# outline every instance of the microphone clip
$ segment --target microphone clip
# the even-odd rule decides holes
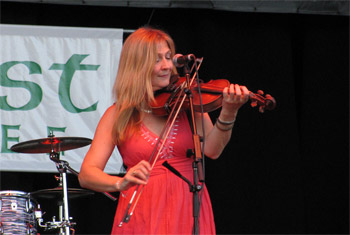
[[[188,64],[190,61],[194,61],[196,60],[196,56],[195,58],[194,54],[183,55],[181,54],[176,54],[173,58],[173,62],[176,67],[179,68],[183,67],[183,66]]]

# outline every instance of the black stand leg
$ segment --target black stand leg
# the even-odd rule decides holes
[[[189,186],[190,192],[194,193],[193,194],[193,213],[194,223],[193,230],[193,234],[198,235],[199,233],[199,214],[200,208],[199,193],[202,189],[202,186],[197,183],[198,181],[198,167],[196,162],[193,162],[194,184],[193,184],[179,172],[174,168],[166,161],[162,164],[164,166],[172,172],[177,176],[184,180]]]

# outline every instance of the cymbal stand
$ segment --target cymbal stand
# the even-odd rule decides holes
[[[58,170],[61,176],[55,178],[59,181],[59,187],[62,187],[63,197],[58,203],[59,209],[59,221],[56,221],[55,215],[52,221],[45,223],[47,224],[42,224],[43,220],[39,214],[37,217],[39,226],[45,229],[45,230],[60,229],[60,235],[69,235],[71,230],[73,235],[76,231],[72,228],[77,223],[69,221],[73,217],[69,217],[68,200],[68,188],[66,174],[67,176],[67,170],[73,174],[78,177],[79,173],[71,167],[70,167],[68,161],[60,160],[59,155],[60,154],[51,149],[50,155],[50,159],[55,163]],[[115,202],[117,199],[107,192],[103,192],[103,194]]]
[[[56,152],[52,150],[50,153],[50,159],[55,162],[57,168],[60,174],[59,181],[60,179],[60,186],[62,186],[62,191],[63,195],[62,202],[59,203],[59,222],[53,221],[54,227],[59,228],[60,228],[60,235],[69,235],[71,230],[75,231],[72,228],[75,223],[71,222],[70,219],[69,214],[68,197],[67,176],[67,169],[74,170],[69,167],[68,162],[60,160],[59,157],[59,153]]]

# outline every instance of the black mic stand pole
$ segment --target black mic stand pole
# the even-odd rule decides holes
[[[162,165],[168,169],[176,175],[185,181],[189,186],[190,190],[193,194],[193,220],[194,218],[193,233],[195,235],[199,235],[199,218],[200,206],[199,193],[202,189],[202,185],[198,184],[198,181],[204,182],[204,178],[202,164],[202,156],[201,145],[200,143],[201,139],[197,133],[194,113],[193,98],[192,93],[190,87],[190,75],[188,65],[189,64],[185,63],[184,68],[185,75],[187,86],[184,90],[186,95],[189,100],[190,116],[190,123],[192,131],[194,146],[194,150],[188,149],[187,153],[187,157],[194,156],[194,160],[192,165],[193,167],[193,179],[194,183],[193,184],[187,179],[183,176],[174,168],[166,161]]]
[[[187,152],[187,157],[194,156],[194,160],[192,165],[193,169],[193,179],[194,183],[193,184],[187,179],[183,176],[174,168],[166,161],[162,165],[164,166],[176,175],[185,181],[189,186],[190,190],[193,194],[193,220],[194,218],[193,233],[195,235],[199,235],[199,216],[200,206],[199,193],[202,189],[202,186],[198,184],[198,180],[204,182],[203,170],[201,162],[202,158],[202,154],[200,142],[200,138],[197,132],[195,120],[193,103],[193,99],[190,87],[190,77],[189,70],[187,62],[184,67],[185,74],[187,86],[184,91],[186,95],[189,100],[190,108],[191,120],[189,120],[192,128],[194,146],[194,150],[190,149]]]
[[[190,75],[188,65],[189,64],[185,63],[184,69],[187,85],[187,89],[186,87],[185,92],[189,100],[190,108],[190,112],[192,127],[194,147],[194,151],[190,154],[194,156],[193,167],[193,180],[194,182],[191,188],[193,193],[193,215],[194,221],[193,234],[198,235],[199,233],[199,212],[200,210],[199,193],[202,189],[202,186],[198,184],[198,177],[201,182],[205,181],[204,180],[203,171],[201,162],[202,158],[202,153],[201,149],[200,138],[197,131],[194,112],[193,99],[190,86]]]

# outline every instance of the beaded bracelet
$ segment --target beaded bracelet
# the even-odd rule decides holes
[[[217,122],[218,122],[223,125],[231,125],[235,123],[235,119],[232,121],[223,121],[219,118],[217,118]]]

